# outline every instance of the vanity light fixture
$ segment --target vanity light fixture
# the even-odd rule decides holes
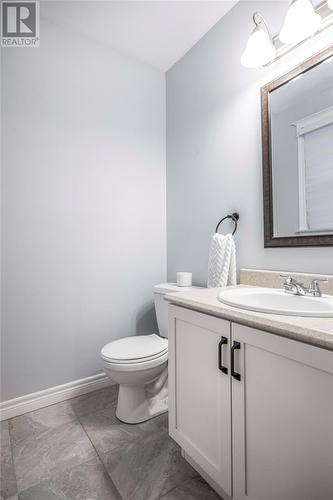
[[[282,43],[289,44],[295,44],[300,42],[306,38],[315,34],[318,29],[319,29],[322,19],[320,15],[316,13],[311,0],[292,0],[287,12],[282,29],[279,36]]]
[[[245,50],[241,57],[241,64],[248,68],[254,68],[262,66],[269,63],[275,58],[276,50],[273,44],[272,37],[267,24],[265,20],[261,14],[256,11],[253,15],[253,19],[255,26],[247,42]]]
[[[314,8],[312,0],[291,0],[285,18],[282,28],[280,33],[272,37],[268,26],[265,20],[261,14],[257,12],[253,15],[255,27],[249,38],[244,52],[241,58],[242,65],[249,68],[256,68],[260,66],[265,66],[276,61],[306,41],[312,36],[323,32],[328,29],[332,30],[333,24],[333,0],[325,0]]]

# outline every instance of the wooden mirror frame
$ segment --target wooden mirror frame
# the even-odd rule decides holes
[[[333,246],[333,235],[326,234],[303,236],[296,236],[280,237],[274,236],[273,229],[273,202],[272,179],[271,147],[270,132],[270,120],[269,97],[270,92],[280,87],[295,77],[313,68],[326,59],[333,56],[333,45],[308,59],[284,75],[272,81],[261,88],[261,105],[262,127],[262,150],[263,172],[263,197],[264,219],[264,247],[289,247],[312,246]]]

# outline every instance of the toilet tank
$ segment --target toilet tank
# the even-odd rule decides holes
[[[178,286],[174,283],[163,283],[158,285],[155,285],[153,290],[154,294],[155,309],[159,331],[160,336],[167,338],[168,336],[168,302],[164,300],[165,294],[170,293],[186,291],[192,290],[201,287],[182,287]]]

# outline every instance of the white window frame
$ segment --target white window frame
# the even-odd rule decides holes
[[[305,152],[305,135],[308,133],[333,123],[333,105],[321,111],[305,117],[291,124],[296,127],[296,132],[298,152],[298,175],[299,197],[299,228],[297,233],[314,232],[317,231],[310,230],[308,226],[306,200],[306,175]],[[322,230],[317,232],[324,232]]]

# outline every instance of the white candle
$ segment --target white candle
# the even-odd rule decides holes
[[[183,287],[188,287],[192,286],[192,273],[188,272],[177,272],[177,285]]]

